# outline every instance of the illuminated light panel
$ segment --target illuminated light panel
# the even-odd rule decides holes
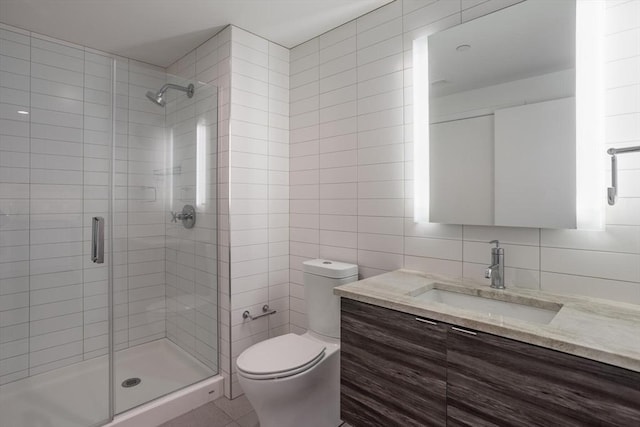
[[[605,3],[601,0],[577,0],[576,5],[576,147],[576,217],[578,229],[600,230],[604,228],[606,189],[604,180],[605,162],[607,158],[604,147],[604,100],[603,57]]]
[[[413,150],[414,222],[429,222],[429,199],[430,195],[429,180],[429,152],[430,148],[429,139],[429,94],[428,37],[424,36],[413,41],[413,89],[414,93],[413,104]]]

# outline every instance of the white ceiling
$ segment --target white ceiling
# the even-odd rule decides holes
[[[301,43],[387,3],[392,0],[0,0],[0,22],[74,43],[165,67],[208,39],[228,24],[233,24],[289,48]]]

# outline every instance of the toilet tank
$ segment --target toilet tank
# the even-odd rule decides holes
[[[358,280],[358,266],[356,265],[321,259],[315,259],[303,262],[305,297],[307,313],[308,329],[318,334],[334,338],[340,338],[340,297],[333,294],[333,288],[337,286]]]

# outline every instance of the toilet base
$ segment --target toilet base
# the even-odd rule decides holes
[[[339,399],[340,389],[340,381],[339,346],[335,344],[325,343],[327,347],[325,351],[325,356],[322,360],[307,371],[285,378],[265,380],[258,380],[246,378],[238,374],[239,382],[242,388],[257,414],[261,427],[336,427],[341,424]],[[307,339],[317,339],[306,334]]]

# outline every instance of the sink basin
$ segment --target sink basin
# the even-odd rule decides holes
[[[535,307],[523,304],[493,299],[475,295],[466,294],[439,289],[430,289],[413,297],[417,300],[428,302],[435,302],[466,310],[487,314],[497,317],[505,317],[540,324],[548,324],[555,316],[562,306],[551,304],[555,306],[551,309]]]

